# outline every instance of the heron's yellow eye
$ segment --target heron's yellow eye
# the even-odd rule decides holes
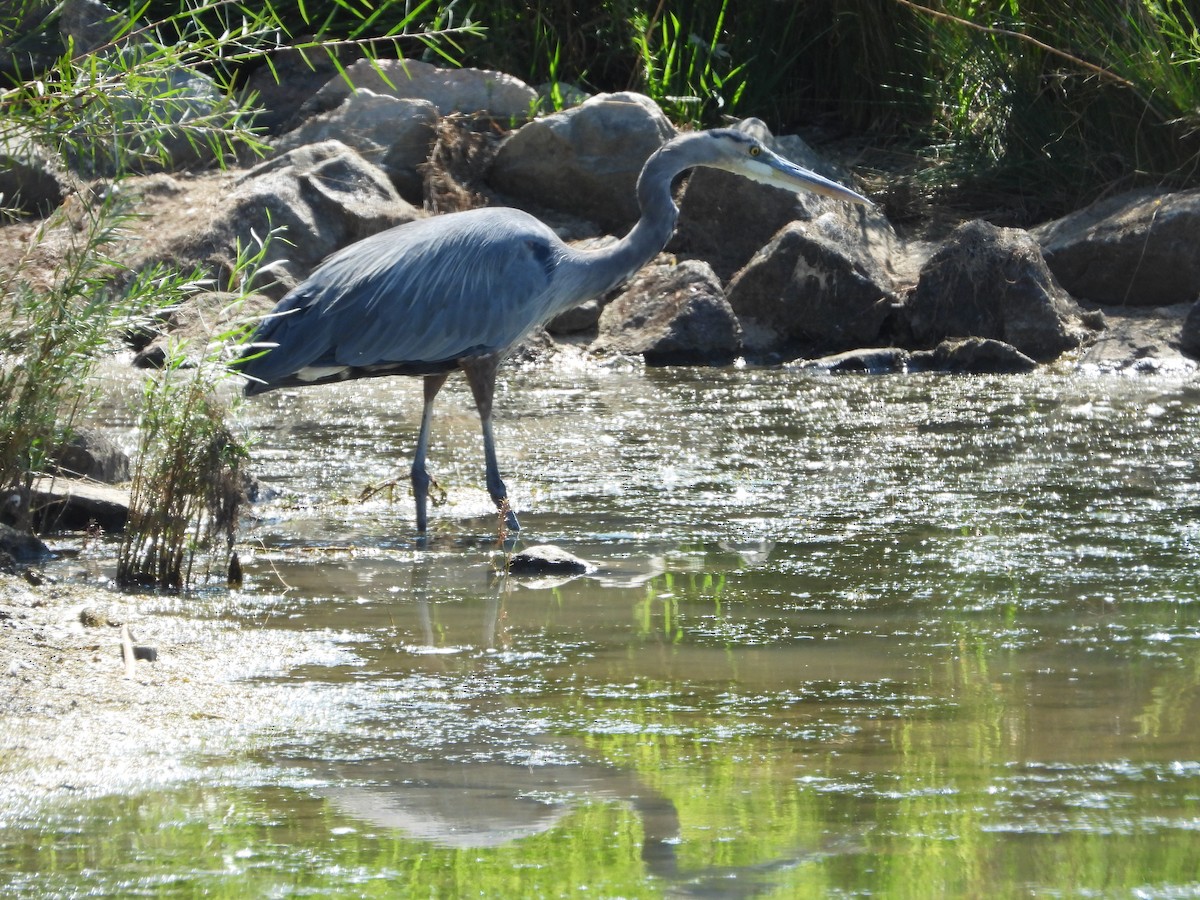
[[[761,152],[761,148],[758,146],[751,146],[749,152],[751,156],[757,157]]]

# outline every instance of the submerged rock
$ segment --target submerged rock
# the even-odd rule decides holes
[[[1004,342],[983,338],[966,338],[943,341],[932,350],[909,351],[902,348],[890,347],[855,350],[805,361],[797,367],[807,370],[823,371],[833,374],[851,373],[882,374],[913,372],[935,372],[959,374],[1008,374],[1028,372],[1037,368],[1036,362]]]
[[[0,559],[7,557],[16,563],[32,562],[47,558],[52,555],[48,547],[39,539],[33,535],[0,522]]]
[[[942,372],[964,374],[1013,374],[1029,372],[1037,368],[1035,361],[1007,343],[979,337],[944,341],[932,350],[915,352],[910,355],[909,370]]]
[[[508,562],[508,571],[515,575],[577,575],[586,574],[594,570],[594,566],[582,559],[554,545],[544,544],[530,547],[512,556]]]
[[[848,373],[877,374],[897,373],[906,371],[911,353],[903,348],[887,347],[853,350],[802,361],[794,367],[812,371],[822,371],[834,374]]]

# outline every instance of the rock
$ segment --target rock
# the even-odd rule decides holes
[[[344,76],[340,74],[328,81],[301,109],[301,115],[320,113],[338,106],[352,90],[365,88],[378,94],[401,98],[425,100],[433,104],[441,115],[456,113],[484,113],[503,120],[526,119],[535,107],[537,96],[534,90],[515,77],[497,72],[471,68],[449,69],[412,59],[398,60],[359,60],[347,67]]]
[[[40,477],[34,481],[32,489],[31,515],[36,528],[42,532],[66,530],[83,530],[95,525],[110,533],[122,531],[128,518],[130,498],[128,491],[106,485],[61,477]]]
[[[4,134],[0,135],[0,207],[45,216],[59,206],[73,190],[72,180],[56,153],[37,144],[22,129],[6,127]]]
[[[490,186],[517,202],[564,211],[590,220],[611,231],[625,233],[641,215],[636,196],[636,183],[646,159],[676,132],[654,101],[637,93],[599,94],[578,107],[529,123],[505,139],[499,147],[489,177]]]
[[[824,371],[833,374],[850,373],[879,374],[900,373],[906,371],[910,356],[910,352],[902,348],[887,347],[853,350],[802,361],[796,367],[807,370]]]
[[[1159,307],[1194,301],[1200,296],[1200,255],[1197,251],[1196,235],[1200,233],[1200,189],[1175,193],[1135,192],[1113,197],[1032,230],[1033,236],[1040,242],[1045,260],[1063,288],[1076,298],[1098,304]]]
[[[924,265],[918,285],[904,306],[903,316],[917,345],[932,346],[948,338],[979,337],[1004,341],[1038,362],[1050,361],[1065,351],[1080,346],[1089,335],[1077,305],[1059,285],[1043,259],[1038,244],[1023,230],[1000,228],[977,219],[958,227]]]
[[[602,310],[599,320],[599,336],[592,348],[603,352],[640,353],[649,365],[694,365],[725,364],[737,357],[740,346],[740,331],[737,320],[716,275],[706,263],[690,260],[677,265],[658,263],[643,268],[620,295]]]
[[[340,141],[329,141],[304,146],[254,167],[245,174],[235,188],[221,221],[214,223],[215,235],[223,246],[230,246],[236,237],[248,242],[251,228],[263,236],[271,226],[286,226],[285,241],[277,241],[268,256],[280,262],[299,281],[329,255],[341,247],[389,227],[419,218],[422,212],[402,199],[385,175]]]
[[[588,100],[592,95],[575,84],[563,82],[547,82],[534,86],[537,97],[537,108],[539,112],[548,113],[559,111],[580,105]]]
[[[1167,368],[1175,370],[1194,368],[1195,364],[1188,356],[1187,336],[1189,312],[1195,304],[1178,304],[1168,307],[1105,307],[1092,313],[1104,320],[1103,330],[1086,348],[1079,359],[1081,363],[1107,370],[1157,371]]]
[[[580,305],[558,315],[544,326],[547,332],[555,336],[565,336],[593,332],[598,329],[599,321],[604,305],[597,299],[592,299]]]
[[[322,87],[338,74],[337,66],[330,56],[331,49],[338,56],[338,48],[326,46],[318,50],[309,49],[304,51],[293,48],[282,48],[273,52],[270,58],[271,65],[262,64],[249,74],[242,96],[244,103],[252,97],[256,112],[254,123],[268,135],[279,135],[302,124],[307,115],[301,117],[300,110]],[[354,53],[356,57],[340,60],[343,66],[355,61],[359,54],[356,48],[341,48],[344,52]]]
[[[125,15],[114,10],[99,0],[64,0],[60,7],[59,28],[65,43],[72,43],[77,53],[90,53],[118,38],[121,34],[129,32],[130,21]]]
[[[64,0],[59,21],[64,41],[73,43],[77,56],[96,54],[90,62],[96,77],[104,80],[102,101],[85,96],[79,114],[80,130],[65,152],[72,168],[87,176],[100,177],[176,170],[184,166],[211,163],[218,157],[207,138],[214,132],[232,127],[249,116],[205,74],[181,65],[166,68],[158,62],[142,65],[143,60],[159,58],[150,35],[141,31],[125,14],[116,12],[98,0]],[[136,86],[125,87],[128,73],[135,73]]]
[[[125,174],[175,171],[184,167],[211,164],[218,155],[206,137],[218,129],[233,129],[238,120],[249,117],[206,75],[182,66],[139,77],[137,92],[119,87],[122,76],[133,63],[97,62],[99,75],[112,78],[117,85],[105,90],[105,103],[90,104],[79,116],[80,125],[66,152],[71,168],[87,177],[112,177]],[[97,135],[122,134],[121,140],[99,140]],[[130,47],[125,53],[133,56],[142,51]]]
[[[158,661],[158,649],[152,646],[140,645],[134,645],[132,649],[134,660],[152,662]]]
[[[166,345],[166,336],[162,340],[153,342],[137,351],[132,362],[134,368],[146,370],[160,370],[166,367],[168,362],[168,351]]]
[[[60,473],[76,478],[84,478],[111,484],[126,481],[130,478],[130,459],[127,453],[103,433],[89,429],[80,429],[72,434],[53,454],[53,461]]]
[[[86,628],[97,628],[109,626],[111,624],[108,615],[104,611],[91,607],[85,607],[79,611],[79,622]]]
[[[303,146],[333,139],[339,140],[386,173],[403,198],[416,205],[422,202],[424,176],[420,169],[427,161],[435,138],[438,115],[437,107],[425,100],[404,99],[360,89],[349,93],[338,107],[307,120],[299,127],[283,135],[275,144],[276,152],[285,153]]]
[[[547,544],[530,547],[512,556],[508,562],[508,571],[513,575],[585,574],[596,569],[593,565],[578,557],[556,546]]]
[[[1200,359],[1200,300],[1196,300],[1189,309],[1182,326],[1180,336],[1180,349],[1189,356]]]
[[[943,341],[934,350],[916,351],[911,354],[908,363],[910,371],[933,371],[962,374],[1013,374],[1030,372],[1037,368],[1037,362],[1002,341],[980,338],[967,338]]]
[[[743,345],[747,354],[757,356],[803,352],[828,353],[874,345],[898,300],[890,278],[875,265],[873,258],[855,243],[856,234],[846,231],[839,216],[823,216],[814,222],[795,221],[782,229],[730,282],[727,296],[743,330]]]
[[[16,563],[35,562],[49,557],[53,554],[42,541],[32,534],[15,528],[7,524],[0,523],[0,554],[4,554]]]
[[[1038,363],[1001,341],[978,338],[968,338],[944,341],[932,350],[911,351],[896,347],[860,349],[804,361],[798,364],[798,368],[836,373],[886,374],[909,372],[939,372],[961,374],[1007,374],[1028,372],[1036,369]]]
[[[185,271],[198,266],[219,284],[228,284],[237,246],[254,247],[274,226],[287,229],[272,240],[255,283],[266,297],[275,300],[309,274],[329,254],[354,241],[384,229],[420,217],[422,212],[402,199],[384,173],[337,140],[304,146],[237,174],[209,173],[186,180],[160,175],[135,180],[127,189],[141,193],[140,206],[148,212],[135,226],[137,238],[127,259],[132,270],[142,269],[165,260],[170,267]]]
[[[270,226],[287,226],[286,243],[279,241],[271,256],[287,259],[289,268],[306,275],[334,251],[386,228],[418,219],[422,212],[401,198],[384,174],[336,139],[300,147],[248,170],[234,190],[226,216],[227,226],[241,226],[235,232],[248,240],[251,224],[263,235]]]
[[[881,211],[856,207],[810,192],[795,192],[757,183],[740,176],[711,168],[697,168],[690,174],[680,202],[680,214],[675,233],[667,248],[670,253],[707,260],[723,281],[727,282],[785,226],[795,221],[811,221],[831,213],[855,242],[874,257],[873,267],[885,271],[901,253],[900,242]],[[849,176],[822,158],[797,136],[774,137],[759,119],[747,119],[735,126],[763,142],[789,160],[834,180],[849,182]]]

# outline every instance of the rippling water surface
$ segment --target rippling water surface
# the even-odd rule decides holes
[[[0,886],[32,895],[398,896],[804,896],[825,894],[1198,896],[1200,885],[1200,384],[1194,376],[832,377],[752,369],[623,371],[509,372],[497,412],[500,456],[527,543],[552,543],[595,562],[595,574],[571,580],[497,579],[496,521],[483,490],[477,419],[461,383],[442,395],[430,467],[446,492],[428,548],[415,544],[406,479],[392,500],[357,501],[363,487],[406,472],[419,414],[419,383],[400,379],[270,395],[246,407],[259,475],[275,492],[243,534],[244,590],[196,600],[197,614],[326,636],[341,652],[280,680],[300,701],[327,709],[327,727],[266,737],[255,758],[216,765],[211,783],[79,802],[0,835]]]

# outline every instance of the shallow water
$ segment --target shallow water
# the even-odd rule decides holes
[[[447,492],[427,548],[415,543],[407,487],[358,503],[361,489],[406,471],[419,413],[419,383],[402,379],[268,395],[245,408],[259,474],[276,493],[243,532],[245,589],[197,598],[192,612],[266,628],[322,634],[341,652],[276,680],[301,703],[327,708],[325,728],[266,735],[252,759],[213,759],[209,782],[78,801],[8,819],[0,832],[0,891],[31,896],[534,896],[1081,895],[1200,896],[1200,382],[1194,376],[830,377],[775,370],[602,370],[508,372],[497,412],[500,455],[526,544],[552,542],[597,564],[595,574],[567,581],[498,579],[496,522],[484,490],[476,419],[465,387],[455,383],[441,397],[430,468]]]

